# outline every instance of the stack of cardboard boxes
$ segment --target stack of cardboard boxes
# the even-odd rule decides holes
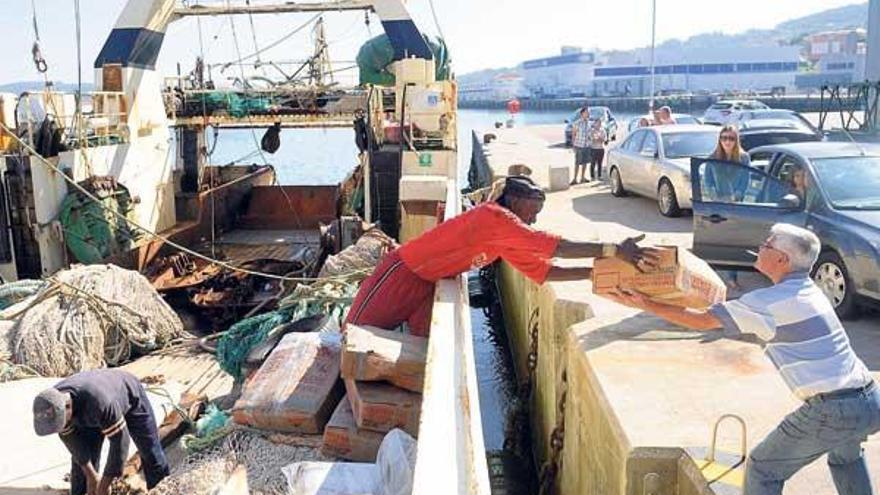
[[[673,246],[662,246],[655,249],[660,258],[657,267],[644,271],[625,261],[615,257],[597,259],[594,263],[592,278],[594,294],[606,294],[619,288],[636,291],[654,300],[688,308],[703,309],[726,299],[726,285],[708,264],[685,249]]]
[[[427,350],[427,339],[402,333],[348,324],[341,353],[341,375],[345,385],[346,395],[337,407],[324,431],[323,453],[353,461],[373,462],[382,440],[386,433],[395,428],[400,428],[414,437],[418,434],[422,390]]]

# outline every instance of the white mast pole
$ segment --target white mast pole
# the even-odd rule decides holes
[[[650,90],[650,101],[649,106],[652,112],[654,107],[655,83],[655,53],[656,31],[656,0],[652,0],[652,25],[651,48],[651,67]]]
[[[869,5],[869,12],[867,36],[866,68],[865,79],[870,83],[874,85],[869,94],[870,98],[879,97],[873,93],[878,92],[877,85],[880,80],[880,0],[870,0]],[[866,115],[866,120],[875,132],[880,126],[880,108],[874,108],[874,115]]]

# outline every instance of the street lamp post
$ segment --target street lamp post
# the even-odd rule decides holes
[[[877,92],[880,81],[880,0],[870,0],[869,5],[869,12],[867,38],[866,70],[865,79],[872,84],[870,91]],[[875,107],[873,110],[873,115],[866,115],[866,120],[872,131],[876,131],[880,130],[880,108]],[[879,96],[871,95],[872,98]]]
[[[656,31],[656,0],[652,0],[652,25],[651,48],[651,67],[650,90],[650,98],[649,106],[652,113],[654,109],[655,83],[655,53]]]

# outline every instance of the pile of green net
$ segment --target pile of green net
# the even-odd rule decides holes
[[[310,285],[300,285],[288,296],[279,303],[278,309],[242,320],[233,325],[218,341],[216,356],[221,368],[239,381],[243,377],[242,368],[250,351],[265,340],[273,328],[311,316],[326,315],[337,320],[342,325],[342,319],[352,302],[358,286],[353,280],[341,279],[323,280]]]
[[[258,114],[267,112],[270,108],[271,102],[270,98],[264,95],[252,94],[240,94],[235,92],[221,91],[214,91],[199,95],[200,103],[204,104],[206,109],[211,113],[219,110],[226,111],[230,116],[239,118],[252,114]]]

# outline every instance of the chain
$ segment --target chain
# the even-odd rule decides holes
[[[529,350],[526,363],[527,371],[525,378],[519,386],[517,392],[517,403],[516,412],[509,421],[505,435],[504,449],[509,451],[522,452],[530,452],[530,447],[528,439],[523,437],[520,433],[530,428],[529,415],[538,359],[538,344],[539,308],[536,307],[529,317],[527,324],[529,343]]]
[[[565,412],[567,393],[567,371],[563,369],[561,375],[561,382],[557,401],[556,424],[550,436],[550,453],[547,459],[543,465],[539,474],[539,495],[549,495],[555,493],[559,473],[562,467],[562,460],[561,455],[564,447],[565,425]]]
[[[520,387],[519,396],[524,405],[528,407],[532,394],[536,380],[535,378],[538,361],[538,344],[539,322],[539,309],[537,306],[531,314],[527,326],[529,333],[529,350],[526,362],[527,372],[526,378]]]

